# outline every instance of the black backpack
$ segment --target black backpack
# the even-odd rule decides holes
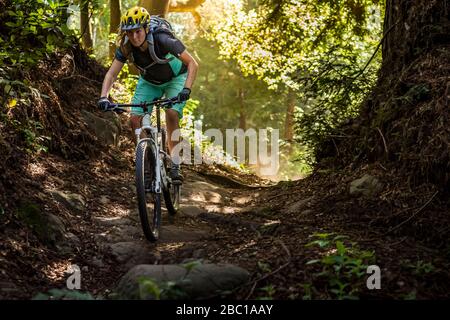
[[[168,33],[174,36],[174,31],[170,23],[165,19],[161,17],[154,15],[152,15],[150,19],[149,27],[149,31],[153,34],[157,33],[162,32]]]
[[[165,19],[155,15],[151,15],[148,27],[149,27],[149,31],[147,35],[147,41],[149,44],[149,51],[150,55],[154,61],[153,63],[149,65],[144,68],[142,68],[135,64],[135,65],[139,70],[142,74],[145,74],[146,70],[155,64],[165,64],[169,62],[174,59],[173,57],[168,59],[162,59],[157,56],[154,49],[154,39],[153,35],[161,32],[169,34],[175,37],[173,29],[170,23]],[[129,44],[127,38],[121,47],[122,48],[130,63],[134,64],[134,58]]]

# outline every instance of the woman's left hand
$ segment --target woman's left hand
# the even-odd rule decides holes
[[[182,89],[178,95],[178,98],[180,102],[183,102],[188,100],[190,96],[191,91],[192,90],[186,87]]]

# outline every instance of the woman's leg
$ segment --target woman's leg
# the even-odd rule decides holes
[[[179,139],[173,139],[173,134],[179,127],[179,115],[177,111],[171,109],[167,109],[166,112],[167,140],[168,142],[169,151],[172,161],[172,163],[170,171],[170,175],[174,183],[182,183],[183,179],[180,169],[181,159],[181,155],[179,154],[180,150],[176,150],[175,146],[179,143]]]
[[[181,102],[173,105],[171,109],[166,110],[166,120],[167,126],[169,147],[169,151],[172,152],[173,148],[178,144],[179,140],[173,141],[171,140],[172,135],[175,130],[179,129],[179,121],[183,115],[183,109],[186,103],[187,102]],[[187,75],[188,74],[183,74],[179,76],[174,78],[170,82],[165,85],[164,91],[165,97],[169,98],[176,97],[181,90],[183,89]]]
[[[142,116],[140,115],[131,114],[130,121],[130,125],[131,123],[133,141],[134,141],[136,145],[137,143],[135,132],[136,130],[137,129],[141,127],[141,122]]]
[[[168,141],[169,152],[172,154],[172,151],[178,143],[180,139],[172,140],[172,138],[173,132],[178,129],[179,129],[179,117],[178,112],[174,110],[169,109],[167,110],[166,111],[166,122],[168,137],[167,141]]]
[[[186,103],[187,102],[181,102],[173,105],[172,109],[166,110],[166,118],[167,132],[168,136],[167,138],[169,149],[173,164],[171,174],[172,179],[180,180],[181,181],[183,180],[182,176],[180,172],[179,165],[181,162],[181,155],[177,154],[180,152],[174,152],[175,146],[179,143],[179,139],[173,139],[173,134],[179,127],[179,121],[182,117],[183,113],[183,109]],[[179,76],[172,79],[165,87],[164,94],[168,98],[176,97],[181,90],[183,89],[187,75],[188,74],[184,74]]]

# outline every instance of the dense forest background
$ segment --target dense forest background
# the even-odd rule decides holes
[[[321,139],[330,135],[333,128],[356,115],[358,107],[376,80],[381,54],[377,47],[381,38],[384,3],[376,1],[325,1],[317,3],[313,1],[290,1],[277,4],[273,11],[274,3],[253,1],[214,1],[177,1],[152,13],[164,15],[172,22],[179,38],[184,42],[201,64],[201,71],[195,85],[191,103],[194,119],[202,121],[204,130],[211,128],[225,129],[230,128],[254,129],[269,128],[280,130],[281,166],[278,174],[271,179],[296,179],[310,172],[314,157],[314,149]],[[83,46],[98,60],[106,66],[110,65],[116,34],[118,8],[128,8],[136,3],[132,1],[87,1],[70,7],[69,26],[77,33],[82,33]]]

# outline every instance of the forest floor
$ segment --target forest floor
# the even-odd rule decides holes
[[[384,226],[400,224],[403,218],[389,218],[386,201],[349,197],[347,191],[348,183],[362,175],[360,171],[351,176],[328,172],[316,173],[303,180],[272,185],[251,175],[244,174],[219,166],[184,166],[185,181],[182,194],[182,211],[173,219],[168,219],[167,212],[163,212],[161,239],[156,243],[149,243],[143,236],[138,217],[134,183],[133,146],[128,128],[120,144],[94,160],[69,162],[57,156],[47,155],[28,164],[27,173],[32,179],[29,184],[39,186],[41,191],[36,195],[45,206],[45,210],[64,220],[65,230],[76,242],[75,250],[64,252],[29,239],[28,234],[15,228],[8,228],[2,239],[2,294],[4,298],[29,298],[53,288],[64,288],[68,276],[65,271],[74,263],[81,268],[82,289],[97,297],[108,297],[123,274],[136,264],[175,264],[194,260],[230,263],[243,267],[251,273],[251,281],[234,292],[232,296],[239,299],[272,298],[278,299],[353,298],[423,299],[448,297],[450,282],[449,249],[431,247],[425,239],[419,240],[415,234],[399,233],[386,234]],[[56,201],[52,194],[52,190],[75,194],[84,198],[84,208],[76,212]],[[365,262],[380,266],[382,279],[380,290],[367,290]],[[330,263],[322,259],[327,256],[333,257]],[[339,251],[339,240],[344,246],[344,251]],[[414,208],[403,208],[411,214]],[[367,168],[372,174],[378,169]]]

